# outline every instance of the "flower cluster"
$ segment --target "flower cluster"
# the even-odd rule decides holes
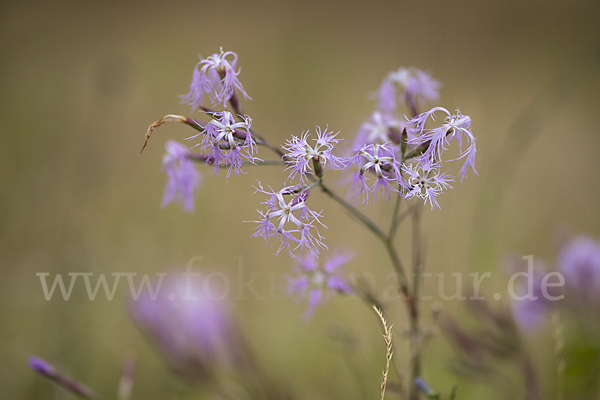
[[[248,100],[249,98],[238,78],[240,70],[236,70],[238,55],[232,51],[224,52],[221,48],[220,52],[206,58],[201,60],[195,67],[189,93],[182,97],[184,101],[192,106],[195,111],[202,102],[204,95],[208,95],[213,105],[221,103],[226,107],[228,101],[234,96],[235,90],[233,89],[238,89]]]
[[[471,119],[458,111],[454,115],[441,106],[422,113],[417,112],[418,105],[436,100],[440,84],[427,73],[413,68],[401,68],[386,75],[380,87],[378,107],[360,127],[354,141],[352,153],[345,157],[336,156],[333,152],[340,140],[337,133],[316,127],[316,137],[311,140],[307,131],[288,140],[283,146],[282,158],[287,167],[290,183],[298,177],[300,185],[296,195],[322,181],[325,167],[329,165],[338,170],[355,170],[351,175],[352,189],[366,204],[372,199],[376,201],[379,195],[389,200],[393,193],[408,199],[418,197],[433,208],[439,207],[438,196],[451,187],[455,178],[447,172],[442,171],[445,161],[465,160],[458,174],[462,182],[470,168],[476,175],[475,164],[476,149],[474,136],[471,130]],[[227,167],[227,178],[234,171],[238,176],[244,159],[251,163],[256,163],[257,144],[251,130],[252,120],[247,116],[237,116],[228,111],[215,112],[204,109],[211,119],[207,124],[196,121],[196,128],[201,131],[187,140],[201,139],[196,145],[202,153],[197,159],[212,165],[216,175],[221,168]],[[247,96],[238,78],[237,54],[222,51],[200,61],[196,67],[186,100],[196,108],[208,93],[214,104],[231,102],[235,110],[239,110],[235,89]],[[314,253],[322,243],[318,234],[314,236],[303,226],[292,231],[305,232],[299,239],[289,230],[274,230],[264,226],[266,215],[273,216],[272,210],[261,215],[261,226],[254,236],[279,236],[283,247],[291,249],[290,242],[295,242],[302,248],[307,245]],[[444,160],[443,154],[454,140],[458,143],[459,153],[454,159]],[[412,119],[397,113],[401,101],[412,114]],[[445,114],[442,124],[432,127],[438,113]],[[190,193],[182,187],[177,192],[169,189],[169,193]],[[285,188],[276,193],[290,195]],[[186,209],[190,207],[187,194]]]
[[[277,255],[285,248],[293,258],[292,244],[296,244],[295,249],[301,250],[306,248],[313,254],[318,254],[320,248],[327,248],[316,226],[317,223],[325,227],[320,221],[321,214],[308,209],[306,202],[311,190],[297,187],[286,187],[277,192],[271,191],[265,191],[259,181],[259,187],[255,190],[270,196],[267,200],[262,203],[266,206],[266,211],[259,211],[260,217],[259,221],[251,221],[259,224],[253,237],[264,237],[267,242],[274,236],[280,240],[280,245],[277,251]],[[290,196],[290,200],[286,202],[284,196]],[[277,220],[276,226],[271,219]]]
[[[419,197],[433,208],[440,207],[437,199],[440,194],[453,187],[448,183],[455,180],[453,176],[441,171],[445,161],[464,159],[464,163],[458,174],[462,181],[470,168],[476,175],[475,164],[476,153],[475,138],[471,130],[471,119],[457,111],[456,115],[441,107],[435,107],[423,113],[418,113],[418,105],[436,100],[438,96],[439,83],[428,74],[417,69],[402,68],[391,72],[384,78],[378,93],[378,105],[367,121],[362,124],[358,130],[353,147],[355,156],[345,161],[346,167],[363,155],[366,165],[374,161],[374,156],[365,155],[370,146],[384,146],[387,156],[395,158],[393,164],[400,164],[399,173],[390,165],[380,171],[372,170],[376,176],[376,185],[368,186],[360,162],[358,166],[358,173],[353,176],[353,189],[362,196],[363,202],[368,203],[371,193],[377,193],[379,189],[388,200],[392,191],[405,198]],[[447,150],[452,140],[457,142],[460,149],[458,157],[448,160],[444,160],[442,153]],[[446,114],[443,124],[437,127],[429,127],[427,123],[434,123],[437,111]],[[400,116],[397,112],[399,102],[404,102],[412,117]]]
[[[297,272],[297,276],[288,278],[288,290],[290,294],[308,298],[308,306],[304,315],[305,318],[309,318],[314,313],[316,306],[326,300],[329,294],[333,293],[350,294],[354,291],[346,279],[338,271],[339,267],[347,263],[353,258],[348,252],[338,252],[330,255],[325,261],[321,263],[314,254],[309,254],[298,259],[295,267]]]
[[[380,87],[378,107],[360,127],[350,152],[343,157],[334,153],[340,141],[339,134],[316,126],[316,137],[310,137],[309,130],[292,137],[280,148],[269,143],[251,129],[253,120],[242,112],[236,90],[248,98],[238,78],[237,54],[221,50],[220,52],[200,61],[194,72],[189,93],[184,99],[195,108],[199,107],[210,119],[207,123],[179,116],[169,115],[150,127],[155,127],[167,121],[183,122],[200,131],[187,139],[199,153],[191,153],[183,146],[170,141],[167,145],[168,152],[164,164],[169,178],[163,202],[182,201],[186,210],[192,210],[195,191],[200,181],[200,176],[193,166],[193,161],[204,163],[213,167],[216,176],[222,168],[227,168],[227,179],[233,171],[238,176],[244,163],[255,164],[285,165],[288,175],[286,186],[277,191],[264,189],[260,183],[257,191],[269,196],[262,204],[267,208],[260,210],[254,237],[263,237],[268,244],[274,236],[279,242],[277,255],[285,248],[293,258],[304,249],[316,256],[320,249],[326,248],[318,228],[326,226],[321,222],[322,214],[311,210],[306,203],[312,188],[318,187],[335,199],[336,197],[324,182],[325,169],[329,167],[341,171],[350,171],[351,190],[364,204],[375,203],[380,196],[389,201],[393,194],[409,199],[417,197],[433,208],[440,207],[438,197],[451,187],[454,177],[442,170],[445,162],[443,154],[455,140],[461,150],[455,160],[464,159],[464,163],[458,174],[462,181],[470,168],[475,174],[474,158],[476,153],[475,138],[471,131],[471,119],[459,112],[453,114],[441,106],[422,113],[417,113],[417,107],[438,98],[439,83],[425,72],[411,68],[401,68],[386,75]],[[257,158],[258,145],[262,145],[274,151],[282,160],[263,160]],[[232,106],[233,111],[208,109],[202,102],[207,95],[214,105]],[[411,116],[407,117],[398,112],[400,103],[404,103]],[[435,126],[436,116],[443,113],[445,117],[442,123]]]
[[[183,145],[170,140],[166,145],[167,153],[163,160],[163,165],[168,177],[168,180],[163,198],[163,206],[173,201],[181,201],[186,211],[192,211],[196,191],[202,178],[193,165],[194,161],[202,161],[213,167],[215,174],[219,174],[220,168],[227,168],[227,179],[234,170],[238,176],[242,165],[242,158],[251,163],[255,163],[256,142],[252,136],[250,129],[252,122],[251,117],[239,115],[239,122],[230,111],[215,112],[211,111],[205,113],[211,116],[211,120],[206,123],[180,116],[169,115],[151,125],[147,134],[146,141],[150,136],[152,130],[166,122],[182,122],[194,127],[199,133],[188,138],[188,141],[200,138],[200,143],[195,144],[193,148],[199,148],[200,154],[192,153]],[[238,90],[249,99],[237,77],[240,71],[236,69],[238,55],[232,52],[224,52],[221,48],[220,52],[200,61],[196,66],[190,87],[190,92],[183,98],[195,109],[202,105],[203,96],[208,94],[213,104],[222,103],[225,108],[228,101],[237,101],[234,90]]]

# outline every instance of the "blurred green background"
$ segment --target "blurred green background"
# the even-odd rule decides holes
[[[181,383],[172,377],[126,315],[127,292],[123,284],[112,302],[101,296],[90,302],[82,285],[76,285],[71,301],[45,300],[36,273],[121,272],[153,273],[184,266],[193,256],[204,256],[203,267],[237,276],[237,255],[244,256],[245,272],[268,272],[282,285],[293,261],[285,254],[275,257],[262,240],[250,238],[254,225],[241,222],[254,219],[261,195],[252,195],[255,179],[279,187],[284,176],[278,168],[247,169],[247,175],[215,178],[208,172],[193,214],[185,214],[178,205],[159,209],[166,176],[160,170],[165,139],[189,137],[189,128],[173,124],[159,127],[142,157],[138,155],[147,125],[168,113],[189,115],[189,106],[180,104],[177,95],[186,94],[198,53],[207,56],[222,48],[238,52],[242,83],[253,100],[244,105],[257,130],[276,144],[302,131],[327,124],[349,140],[375,106],[369,98],[387,72],[404,65],[429,70],[442,84],[440,106],[471,116],[478,147],[478,177],[470,177],[440,198],[442,209],[425,213],[428,272],[492,271],[494,277],[484,289],[492,293],[507,281],[498,267],[502,253],[511,250],[552,260],[555,253],[553,237],[560,227],[599,236],[600,151],[600,3],[596,1],[515,0],[413,1],[194,1],[153,2],[25,1],[0,4],[0,133],[0,344],[0,391],[2,398],[54,399],[51,387],[27,368],[27,357],[37,353],[109,397],[115,392],[125,352],[136,351],[139,361],[134,399],[162,399],[181,392]],[[233,300],[244,330],[268,370],[303,399],[361,398],[356,379],[339,345],[329,337],[332,329],[343,329],[358,337],[362,358],[359,373],[376,399],[385,353],[380,328],[370,309],[356,299],[336,298],[320,308],[309,324],[300,319],[304,308],[290,299],[272,299],[268,293],[271,283],[267,278],[255,281],[265,299]],[[383,290],[390,267],[381,245],[322,194],[310,196],[314,208],[324,210],[328,246],[354,248],[357,255],[348,270],[373,272]],[[452,352],[443,336],[434,338],[425,359],[425,375],[435,388],[447,392],[456,380],[446,368]],[[552,344],[551,334],[541,333],[532,346],[546,355],[537,359],[542,375],[555,367],[545,362]],[[459,379],[461,399],[487,395],[483,387]],[[385,225],[392,206],[385,204],[364,210]],[[399,333],[406,327],[404,311],[399,306],[390,317]],[[443,311],[461,317],[465,306],[458,301],[442,303]],[[397,362],[406,363],[406,351],[396,349]],[[408,229],[404,226],[398,241],[408,241]]]

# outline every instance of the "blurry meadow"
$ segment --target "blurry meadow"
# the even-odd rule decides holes
[[[507,306],[509,299],[491,300],[491,293],[505,293],[507,278],[500,265],[509,251],[553,261],[557,252],[554,239],[565,231],[600,237],[600,112],[600,2],[573,0],[473,1],[217,1],[132,2],[24,1],[0,4],[0,121],[0,344],[0,397],[9,399],[68,399],[27,367],[28,357],[37,354],[111,399],[116,390],[124,357],[134,352],[138,357],[133,399],[204,399],[171,372],[128,316],[129,291],[124,280],[110,302],[102,292],[90,302],[82,284],[76,285],[69,302],[57,295],[46,302],[37,273],[66,274],[74,272],[154,274],[184,267],[192,257],[203,256],[194,268],[227,273],[234,287],[240,280],[238,265],[242,262],[245,283],[256,273],[255,292],[232,292],[231,304],[240,326],[268,374],[302,400],[378,398],[385,351],[380,326],[371,309],[355,297],[337,296],[318,308],[309,322],[302,319],[305,303],[271,294],[281,292],[294,261],[284,252],[279,255],[260,238],[252,238],[256,209],[264,196],[253,193],[256,180],[276,186],[287,176],[278,167],[245,168],[246,174],[214,177],[207,171],[193,213],[185,213],[178,204],[160,208],[166,178],[161,163],[166,139],[182,140],[191,134],[188,127],[174,123],[157,128],[144,153],[138,156],[147,126],[167,114],[189,115],[191,109],[177,98],[186,93],[199,53],[206,57],[222,48],[239,54],[240,78],[253,101],[243,103],[255,129],[276,144],[317,125],[330,128],[351,143],[359,125],[376,106],[370,96],[387,72],[408,65],[428,71],[442,83],[439,104],[471,116],[478,146],[476,175],[440,197],[441,210],[423,210],[427,272],[493,273],[481,288],[493,307]],[[324,211],[326,244],[331,248],[350,248],[356,253],[346,270],[372,273],[380,291],[389,286],[390,264],[380,243],[322,193],[314,193],[314,208]],[[432,338],[424,357],[425,379],[444,394],[458,381],[458,399],[501,398],[485,385],[453,375],[450,368],[455,351],[440,333]],[[552,328],[549,324],[524,338],[546,394],[553,392],[555,364]],[[462,301],[435,298],[422,303],[425,324],[431,309],[438,308],[467,326],[474,324]],[[396,362],[406,364],[407,354],[401,332],[407,327],[405,310],[398,304],[387,313],[397,335]],[[363,211],[384,224],[392,203],[365,207]],[[402,226],[398,235],[402,255],[409,250],[410,226]],[[427,294],[437,293],[437,280],[424,280]]]

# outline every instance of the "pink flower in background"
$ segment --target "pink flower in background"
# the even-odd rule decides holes
[[[290,294],[308,298],[308,306],[304,315],[305,318],[309,318],[314,312],[316,307],[323,302],[333,293],[351,294],[353,291],[347,279],[340,274],[339,267],[349,262],[354,257],[347,252],[332,253],[322,264],[317,257],[311,253],[299,258],[295,266],[297,272],[297,276],[289,278],[288,283],[288,290]]]
[[[390,134],[390,129],[394,129],[401,134],[406,122],[397,119],[388,114],[376,111],[371,114],[368,120],[361,125],[358,130],[353,147],[357,151],[367,144],[372,144],[377,143],[382,144],[390,141],[392,138]]]
[[[173,271],[161,282],[153,284],[155,291],[154,295],[148,290],[144,290],[137,300],[133,300],[130,305],[131,316],[140,329],[156,344],[161,354],[175,371],[184,376],[194,379],[209,379],[220,369],[229,367],[242,359],[240,344],[241,335],[231,313],[223,292],[224,288],[214,285],[214,279],[206,280],[206,276],[198,273],[191,275]]]
[[[544,277],[544,271],[536,271],[532,279],[533,285],[533,295],[536,299],[525,299],[513,300],[512,305],[513,316],[517,325],[522,331],[527,332],[533,331],[545,321],[551,309],[551,302],[545,299],[541,289],[541,284]],[[515,291],[520,296],[524,296],[527,291],[527,285],[524,279]]]
[[[163,197],[162,204],[163,207],[172,202],[182,202],[185,211],[192,211],[194,207],[195,193],[202,181],[202,176],[197,170],[193,161],[188,158],[189,152],[187,147],[174,141],[168,141],[165,145],[167,152],[163,159],[163,168],[167,175],[168,179]]]
[[[578,295],[589,300],[596,300],[600,299],[598,292],[600,288],[600,242],[587,236],[577,236],[563,245],[559,252],[558,261],[559,270],[565,278],[566,285],[571,287]]]
[[[439,82],[434,79],[427,73],[414,68],[406,68],[402,67],[396,71],[389,72],[383,80],[378,93],[378,109],[382,111],[390,113],[396,110],[398,100],[408,103],[411,108],[414,108],[418,102],[424,103],[437,100],[439,96],[438,90],[440,86]]]
[[[531,269],[526,269],[527,275],[518,276],[515,281],[515,294],[519,298],[513,298],[511,303],[514,320],[519,328],[525,332],[531,332],[541,325],[546,319],[552,308],[553,302],[546,298],[542,290],[542,282],[547,273],[544,263],[535,260]],[[525,262],[523,259],[514,259],[508,262],[513,265],[509,267],[513,273],[523,273],[521,265]],[[549,295],[554,295],[550,291]]]
[[[508,288],[515,291],[509,293],[511,300],[511,307],[514,320],[520,330],[527,333],[535,330],[545,321],[551,312],[559,309],[563,304],[561,300],[565,298],[564,293],[564,287],[559,283],[563,279],[559,272],[552,272],[548,270],[544,262],[534,258],[511,255],[506,260],[504,268],[507,273],[511,275]]]
[[[225,107],[234,94],[234,90],[237,89],[248,99],[250,99],[237,77],[240,72],[239,68],[236,72],[238,55],[235,52],[223,52],[222,47],[220,51],[205,59],[200,56],[201,60],[195,67],[189,93],[181,98],[188,104],[192,105],[194,111],[202,102],[204,95],[208,95],[213,105],[221,103]]]

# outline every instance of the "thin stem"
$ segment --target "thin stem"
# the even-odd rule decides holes
[[[421,372],[420,347],[420,334],[418,306],[418,293],[420,286],[420,280],[422,264],[421,231],[421,207],[415,207],[411,213],[412,221],[412,226],[413,266],[412,270],[413,278],[412,287],[413,311],[410,316],[410,377],[409,400],[419,400],[420,394],[413,383],[416,378],[420,376]]]
[[[409,314],[413,314],[414,303],[411,298],[410,293],[408,287],[408,281],[405,273],[400,259],[395,248],[391,242],[387,238],[384,242],[385,247],[391,260],[398,277],[400,284],[400,288],[409,309]]]
[[[413,206],[409,206],[406,210],[399,214],[397,218],[397,224],[399,225],[412,211],[412,207],[415,207]]]
[[[419,156],[422,154],[429,148],[431,141],[427,141],[416,148],[409,153],[405,155],[404,160],[408,160]]]
[[[385,242],[387,241],[387,237],[383,231],[372,221],[355,207],[335,193],[327,186],[322,182],[319,183],[324,192],[341,205],[345,208],[352,214],[361,222],[376,236],[381,240]]]
[[[401,206],[401,202],[402,196],[398,196],[395,204],[390,229],[388,235],[389,240],[392,241],[395,235],[397,228],[399,224],[399,220],[398,216]]]
[[[264,146],[268,148],[273,152],[278,155],[281,156],[284,161],[288,158],[286,156],[285,158],[285,153],[280,149],[259,136],[256,133],[253,129],[250,129],[251,134],[257,138],[256,142],[259,146],[260,145]]]
[[[401,262],[396,250],[388,236],[370,219],[356,208],[334,192],[321,181],[319,184],[325,193],[345,208],[371,231],[376,237],[382,241],[389,255],[395,270],[398,275],[401,290],[412,314],[412,302],[408,288],[408,281]]]
[[[80,397],[93,400],[102,400],[102,397],[86,386],[70,377],[57,371],[54,367],[38,357],[32,357],[29,362],[31,368],[42,376]]]
[[[274,165],[280,166],[285,164],[285,162],[280,160],[256,160],[253,162],[245,160],[240,165],[249,166]],[[210,161],[207,155],[198,153],[191,152],[186,156],[193,161],[198,162],[207,162],[212,165],[214,162]],[[229,168],[229,165],[225,164],[220,164],[219,167],[222,168]]]
[[[285,165],[285,162],[284,162],[280,160],[257,160],[253,163],[249,162],[245,162],[246,164],[247,165]],[[241,164],[244,164],[244,161],[243,163]]]

